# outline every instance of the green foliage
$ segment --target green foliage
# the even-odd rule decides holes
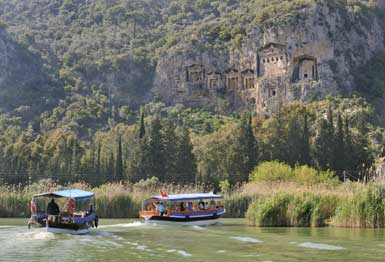
[[[370,185],[366,187],[358,186],[353,195],[345,198],[341,202],[338,206],[336,212],[335,217],[333,217],[333,224],[344,227],[374,227],[372,228],[384,227],[385,219],[385,203],[384,199],[385,195],[385,188],[381,185]]]
[[[293,168],[286,164],[275,161],[270,162],[264,162],[258,165],[254,171],[250,175],[250,181],[259,182],[275,182],[279,181],[284,182],[293,182],[301,184],[307,184],[312,185],[320,183],[334,184],[338,184],[338,179],[333,172],[329,171],[319,171],[306,165],[302,166],[297,165]]]
[[[257,166],[255,170],[250,176],[250,181],[292,181],[294,176],[292,168],[288,165],[277,161],[272,161],[274,162],[264,162]]]
[[[287,194],[289,193],[278,193],[268,197],[259,199],[249,206],[246,217],[252,225],[261,226],[322,226],[326,225],[327,221],[335,212],[338,199],[333,196],[317,194],[307,193]]]

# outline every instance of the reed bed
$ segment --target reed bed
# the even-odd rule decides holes
[[[335,184],[322,183],[313,185],[290,182],[252,182],[225,194],[226,217],[238,218],[245,217],[250,225],[259,226],[319,226],[358,227],[374,228],[385,227],[385,182],[375,182],[367,184],[350,182]],[[199,192],[207,192],[211,189],[204,186],[186,185],[170,185],[162,184],[156,181],[143,181],[136,184],[113,183],[91,188],[87,184],[81,183],[62,186],[49,181],[43,181],[28,187],[10,186],[0,186],[0,217],[26,217],[30,216],[29,204],[33,194],[65,188],[78,188],[95,192],[95,205],[98,215],[103,218],[118,218],[137,217],[144,199],[152,195],[158,195],[162,190],[169,194]]]

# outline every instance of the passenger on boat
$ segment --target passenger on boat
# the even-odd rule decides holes
[[[215,209],[216,208],[216,204],[214,200],[212,199],[210,202],[210,209]]]
[[[88,215],[92,214],[94,212],[93,208],[93,204],[91,202],[89,205]]]
[[[205,202],[204,209],[206,210],[210,209],[209,208],[208,202]]]
[[[66,205],[66,208],[67,214],[71,216],[75,211],[75,202],[73,198],[68,198]]]
[[[182,202],[180,204],[180,211],[183,211],[181,212],[185,211],[185,204],[186,203]]]
[[[193,203],[192,202],[188,202],[188,209],[189,211],[193,211]]]
[[[48,204],[47,209],[47,214],[50,215],[58,215],[60,212],[59,206],[56,203],[54,199],[51,199],[51,202]]]
[[[205,206],[205,204],[201,199],[200,202],[198,204],[200,210],[204,210]]]
[[[160,216],[162,216],[166,213],[166,209],[163,203],[161,201],[158,206],[158,210],[160,214]]]

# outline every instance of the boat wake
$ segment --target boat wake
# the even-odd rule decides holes
[[[187,253],[187,252],[183,250],[170,249],[166,251],[169,253],[176,253],[184,257],[190,257],[193,255],[189,253]]]
[[[242,242],[255,243],[262,243],[263,241],[253,238],[249,237],[232,237],[230,238],[238,240]]]
[[[305,242],[300,244],[297,246],[302,247],[315,249],[324,250],[341,250],[345,249],[345,248],[338,246],[325,244],[317,243],[307,242]]]
[[[32,232],[28,232],[18,233],[16,234],[17,238],[21,239],[25,239],[27,240],[31,239],[40,240],[47,240],[54,239],[55,237],[55,235],[53,233],[40,231],[30,231]]]
[[[118,224],[106,225],[100,226],[97,228],[124,228],[137,227],[144,226],[145,224],[141,222],[134,222],[130,223]]]

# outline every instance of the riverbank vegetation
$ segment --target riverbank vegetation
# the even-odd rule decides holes
[[[260,164],[250,176],[250,182],[239,187],[223,188],[225,199],[226,217],[240,218],[246,217],[247,223],[254,226],[299,226],[310,227],[327,226],[350,227],[385,227],[385,184],[381,181],[374,181],[369,183],[346,181],[340,182],[333,172],[327,171],[318,171],[307,166],[297,166],[293,168],[285,164],[274,161]],[[103,218],[137,218],[143,200],[152,195],[158,195],[161,190],[170,194],[175,193],[208,192],[213,186],[173,185],[161,183],[158,178],[154,177],[134,184],[126,183],[109,183],[93,188],[83,182],[65,186],[56,185],[52,180],[44,180],[26,187],[1,187],[0,192],[0,217],[29,217],[29,208],[28,204],[33,194],[63,188],[74,187],[92,191],[96,193],[95,204],[98,215]]]
[[[306,104],[295,103],[283,108],[279,114],[267,118],[247,113],[237,113],[231,116],[219,116],[204,110],[187,108],[180,106],[168,107],[161,103],[154,103],[143,106],[140,113],[130,121],[115,124],[108,129],[102,129],[89,136],[82,136],[79,125],[65,125],[43,134],[35,134],[32,129],[24,130],[11,122],[0,121],[0,182],[6,184],[30,184],[42,179],[54,179],[58,184],[80,182],[84,182],[95,187],[102,184],[122,181],[132,183],[155,176],[163,183],[188,184],[208,184],[219,190],[221,183],[228,183],[231,187],[248,181],[250,173],[255,166],[266,161],[278,161],[286,163],[293,167],[298,164],[305,165],[324,171],[331,170],[342,180],[348,178],[352,180],[364,179],[370,173],[375,156],[380,155],[383,138],[381,132],[377,132],[370,124],[371,108],[363,99],[357,98],[349,99],[331,98],[327,100]],[[90,114],[95,115],[91,109],[86,107],[83,116]],[[73,122],[79,116],[79,112],[74,113]],[[122,112],[121,117],[126,116],[126,112]]]

